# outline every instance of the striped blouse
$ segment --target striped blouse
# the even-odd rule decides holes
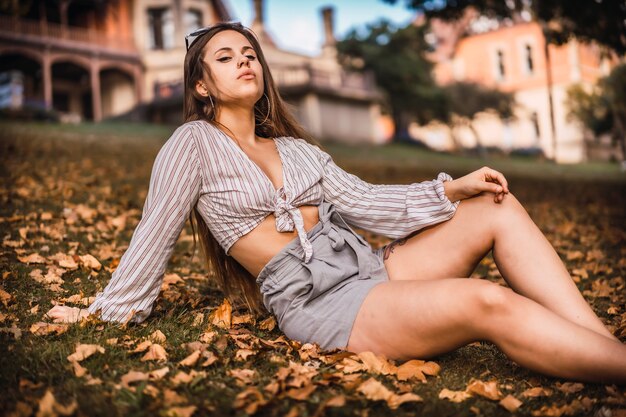
[[[318,205],[325,200],[333,203],[346,222],[360,228],[392,238],[402,237],[418,229],[450,219],[454,214],[460,201],[451,202],[444,193],[443,181],[453,180],[446,172],[440,172],[435,180],[403,185],[370,184],[338,167],[328,153],[300,138],[276,137],[274,142],[282,163],[283,186],[276,190],[268,177],[228,135],[206,121],[193,121],[181,125],[161,148],[153,165],[149,187],[141,218],[132,236],[130,243],[109,283],[88,308],[90,314],[100,310],[102,320],[124,322],[129,316],[131,321],[141,322],[151,313],[153,301],[157,298],[168,261],[191,210],[196,206],[214,237],[229,256],[229,249],[238,239],[252,230],[272,212],[275,216],[276,230],[283,232],[296,230],[303,250],[305,263],[313,256],[312,247],[307,238],[299,205]]]

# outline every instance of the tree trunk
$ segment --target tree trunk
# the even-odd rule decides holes
[[[621,148],[621,156],[620,167],[622,171],[626,171],[626,121],[622,119],[621,115],[618,111],[614,111],[614,121],[613,132],[614,138],[618,141]],[[626,119],[626,117],[623,118]]]
[[[468,120],[468,126],[472,132],[475,137],[477,149],[478,149],[479,156],[484,159],[487,155],[486,151],[482,143],[479,135],[472,122]]]
[[[409,119],[405,111],[396,109],[394,107],[393,111],[394,133],[393,137],[393,141],[400,142],[406,142],[411,140],[410,136],[408,132]]]
[[[450,131],[450,135],[453,145],[453,151],[457,152],[461,150],[462,150],[462,146],[455,133],[454,126],[451,122],[448,126]]]

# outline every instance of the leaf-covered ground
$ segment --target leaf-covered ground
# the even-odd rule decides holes
[[[517,366],[492,344],[480,341],[428,361],[393,362],[369,353],[357,355],[337,350],[326,352],[313,345],[287,340],[269,316],[255,320],[239,305],[231,305],[206,279],[206,272],[198,253],[192,254],[191,229],[187,224],[173,254],[154,312],[145,323],[122,325],[101,322],[93,318],[74,325],[53,324],[42,317],[55,303],[84,307],[107,284],[139,220],[155,155],[173,128],[107,124],[70,127],[2,122],[0,126],[0,227],[2,245],[0,255],[0,415],[91,415],[114,416],[154,415],[365,416],[586,415],[626,415],[626,388],[561,380],[540,375]],[[559,253],[585,298],[619,339],[626,342],[626,303],[624,281],[626,270],[626,180],[613,165],[592,164],[569,168],[521,159],[513,161],[499,159],[485,162],[507,175],[512,190]],[[434,154],[404,146],[352,149],[331,145],[327,148],[344,168],[374,183],[403,183],[432,179],[441,169],[457,177],[483,165],[485,161]],[[506,285],[489,255],[472,275]],[[389,240],[360,230],[376,248]]]

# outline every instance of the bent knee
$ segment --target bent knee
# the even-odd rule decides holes
[[[514,302],[515,293],[511,289],[489,281],[484,281],[484,284],[477,288],[474,296],[477,310],[481,313],[488,315],[496,313],[501,314],[506,313],[511,307]]]

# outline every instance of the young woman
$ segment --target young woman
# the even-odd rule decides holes
[[[185,121],[162,147],[154,163],[142,217],[111,281],[87,311],[57,305],[46,314],[56,321],[74,322],[94,312],[106,321],[143,321],[150,313],[159,292],[165,268],[188,215],[196,223],[208,265],[221,289],[229,296],[240,295],[252,311],[263,313],[265,308],[276,317],[280,329],[291,339],[359,352],[368,350],[401,360],[432,357],[478,340],[492,341],[515,363],[548,375],[585,381],[626,382],[626,347],[608,331],[578,291],[561,260],[509,189],[503,174],[486,167],[454,180],[442,171],[435,180],[405,185],[374,185],[342,170],[296,123],[281,100],[259,44],[252,32],[238,23],[221,23],[192,33],[184,64]],[[510,289],[484,280],[466,279],[489,250]],[[348,225],[359,227],[397,239],[376,251]]]

